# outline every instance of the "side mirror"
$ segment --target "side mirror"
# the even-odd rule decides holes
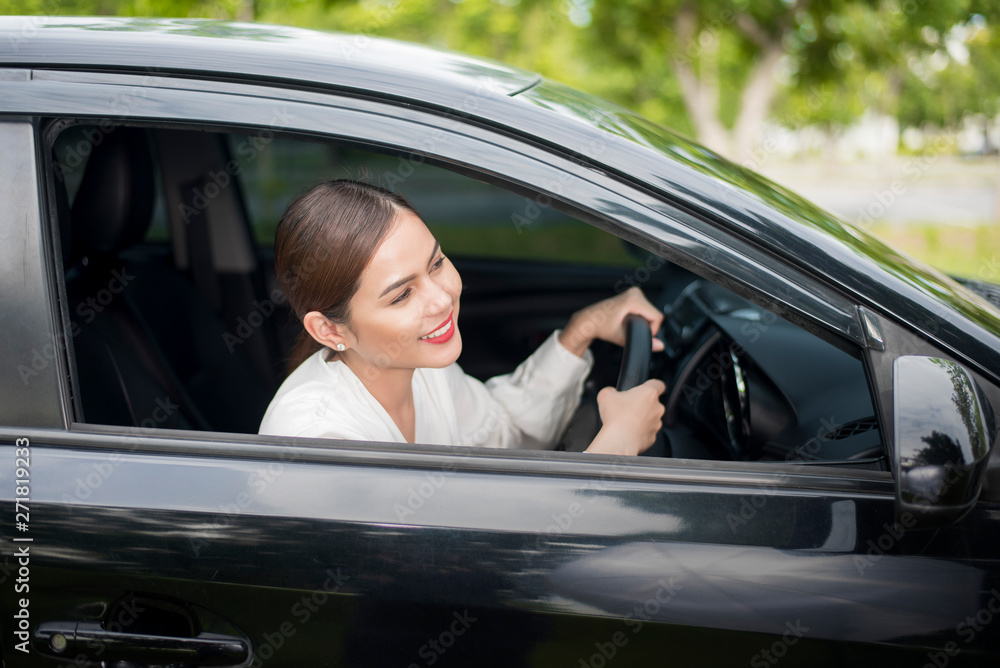
[[[974,378],[959,364],[944,359],[919,356],[902,356],[895,359],[893,367],[894,431],[893,473],[896,479],[896,520],[907,528],[934,528],[957,521],[971,509],[978,498],[984,472],[994,440],[995,428],[992,407]]]

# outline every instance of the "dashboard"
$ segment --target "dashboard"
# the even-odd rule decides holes
[[[665,352],[654,356],[650,373],[666,381],[663,451],[658,454],[675,457],[745,461],[793,461],[799,463],[843,462],[848,465],[885,470],[886,464],[879,426],[862,358],[844,350],[717,285],[697,278],[679,290],[663,291],[659,305],[667,316],[658,336],[665,342]]]

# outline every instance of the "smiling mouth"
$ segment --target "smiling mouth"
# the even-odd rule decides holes
[[[438,343],[446,341],[451,338],[455,328],[452,312],[444,323],[429,334],[420,337],[420,340]]]

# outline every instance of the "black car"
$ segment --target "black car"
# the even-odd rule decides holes
[[[548,666],[996,665],[1000,653],[1000,465],[993,453],[1000,393],[1000,315],[995,287],[971,282],[964,286],[893,251],[799,197],[630,112],[512,67],[394,41],[252,24],[185,20],[0,18],[0,369],[0,496],[4,503],[1,649],[5,665]],[[298,330],[273,267],[273,227],[293,195],[324,179],[361,174],[410,197],[464,278],[462,368],[481,379],[510,371],[578,308],[637,284],[666,315],[661,354],[594,344],[595,365],[580,408],[557,451],[537,452],[258,436],[261,415],[285,375],[289,347]],[[622,369],[635,380],[651,374],[666,381],[664,429],[649,457],[619,458],[577,452],[593,433],[596,390],[615,383]]]

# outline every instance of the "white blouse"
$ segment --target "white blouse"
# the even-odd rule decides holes
[[[415,413],[415,443],[477,446],[497,448],[552,449],[567,426],[579,403],[584,383],[594,360],[589,349],[581,359],[558,343],[558,330],[511,373],[489,379],[485,384],[465,374],[457,363],[441,369],[419,368],[414,371],[412,385]],[[261,434],[404,443],[405,439],[391,417],[346,364],[339,360],[328,361],[329,348],[324,347],[297,367],[282,384],[266,411],[259,430]]]

